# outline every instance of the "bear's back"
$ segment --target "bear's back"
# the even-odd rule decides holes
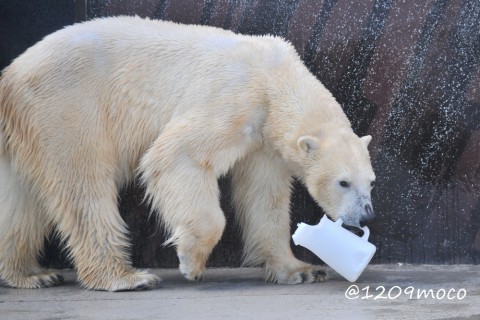
[[[184,25],[171,22],[144,19],[137,17],[115,17],[98,19],[70,26],[51,34],[29,49],[4,70],[3,78],[12,83],[21,82],[24,89],[25,84],[35,87],[36,92],[48,96],[60,88],[68,87],[71,91],[75,88],[82,92],[98,92],[99,87],[106,89],[102,94],[110,96],[114,93],[121,94],[136,94],[132,92],[121,92],[123,87],[141,88],[144,94],[162,87],[169,93],[175,92],[177,85],[189,83],[192,89],[206,78],[212,77],[226,83],[233,82],[229,77],[237,78],[243,74],[247,77],[252,77],[262,71],[276,66],[286,60],[299,61],[298,55],[290,44],[279,38],[268,36],[244,36],[225,30],[208,26]]]

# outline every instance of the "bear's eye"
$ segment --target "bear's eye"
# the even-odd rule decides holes
[[[340,181],[339,183],[341,187],[346,188],[347,188],[351,185],[346,181]]]
[[[375,183],[375,181],[371,181],[371,184],[370,184],[372,188],[374,187]]]

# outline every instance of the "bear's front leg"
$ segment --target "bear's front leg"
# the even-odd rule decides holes
[[[200,138],[195,141],[195,145],[191,145],[188,140],[182,140],[182,136],[175,134],[177,127],[166,128],[142,159],[140,166],[142,173],[142,179],[146,187],[146,192],[151,201],[152,206],[160,216],[171,237],[165,243],[175,245],[180,263],[179,268],[182,274],[189,280],[201,280],[205,269],[206,262],[211,252],[220,239],[225,226],[225,217],[220,207],[218,184],[213,164],[207,159],[202,160],[202,154],[194,153],[198,148],[215,150],[215,146],[208,146],[208,141],[202,142]],[[210,138],[205,140],[218,141]]]
[[[312,283],[325,280],[326,274],[323,268],[305,263],[295,258],[290,246],[290,222],[289,209],[291,181],[291,174],[283,160],[263,151],[259,150],[249,155],[234,166],[232,178],[234,203],[236,208],[237,218],[241,227],[244,243],[244,265],[265,265],[266,280],[284,284]]]

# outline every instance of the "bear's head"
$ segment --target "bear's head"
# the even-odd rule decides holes
[[[303,135],[297,139],[297,148],[300,153],[301,177],[309,192],[330,218],[336,220],[341,217],[345,225],[356,227],[364,226],[372,222],[375,218],[371,202],[371,190],[375,182],[375,175],[371,165],[369,153],[367,148],[372,136],[365,136],[360,138],[349,129],[326,130],[319,134],[313,135]]]

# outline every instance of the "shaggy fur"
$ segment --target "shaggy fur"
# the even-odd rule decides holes
[[[113,291],[155,287],[159,280],[156,276],[132,267],[129,259],[127,228],[117,209],[118,191],[138,175],[145,185],[147,196],[169,232],[168,242],[176,246],[182,272],[188,280],[201,279],[207,258],[222,235],[226,221],[219,205],[218,177],[232,169],[235,206],[245,245],[245,263],[265,266],[267,279],[281,283],[298,283],[324,280],[325,273],[319,268],[297,260],[290,249],[289,218],[289,199],[292,176],[304,182],[312,195],[333,219],[341,217],[357,226],[365,205],[370,199],[370,184],[374,177],[366,147],[370,137],[359,139],[352,131],[348,120],[332,96],[304,66],[292,46],[279,38],[244,36],[211,27],[189,26],[130,17],[100,19],[68,27],[49,36],[28,50],[3,71],[0,84],[0,277],[11,287],[36,288],[58,284],[63,279],[51,271],[41,269],[36,259],[47,235],[54,227],[65,241],[82,285],[87,288]],[[338,180],[349,180],[350,191],[338,186]]]

